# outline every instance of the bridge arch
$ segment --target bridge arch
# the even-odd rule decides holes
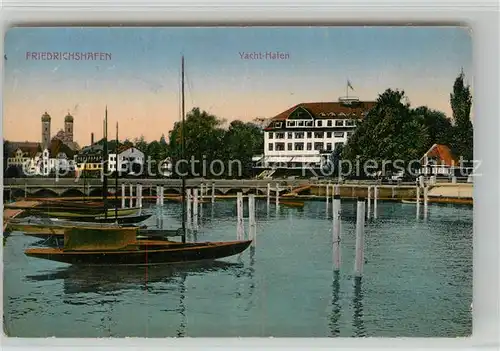
[[[52,189],[48,188],[44,188],[42,189],[38,189],[35,191],[34,191],[32,195],[35,197],[54,197],[58,196],[58,193]]]
[[[240,188],[230,188],[226,190],[225,194],[228,195],[235,195],[239,192],[243,192],[244,191]]]
[[[84,195],[83,191],[80,190],[75,188],[71,188],[64,190],[60,195],[63,197],[76,197]]]

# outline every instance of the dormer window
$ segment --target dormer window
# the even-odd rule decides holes
[[[322,112],[318,115],[321,117],[325,117],[327,115],[323,112]]]
[[[330,112],[329,111],[328,116],[335,117],[335,113],[334,112]]]

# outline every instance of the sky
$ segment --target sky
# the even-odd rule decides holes
[[[346,94],[346,81],[350,81],[353,89],[348,94],[370,102],[388,88],[404,90],[412,106],[425,105],[451,115],[449,97],[455,78],[463,68],[468,83],[472,85],[472,43],[470,31],[464,27],[213,27],[206,28],[172,27],[104,27],[98,28],[57,27],[53,28],[11,28],[5,36],[3,129],[5,139],[13,141],[41,141],[41,115],[46,111],[52,116],[51,135],[64,127],[64,117],[69,111],[74,117],[74,138],[81,146],[90,144],[90,133],[94,132],[96,139],[102,137],[102,119],[107,105],[110,130],[119,121],[120,139],[133,139],[142,135],[147,141],[158,140],[164,133],[166,137],[180,116],[181,55],[185,57],[186,84],[185,91],[186,113],[196,106],[228,121],[236,119],[247,121],[260,117],[272,117],[294,105],[303,102],[335,101]],[[34,53],[102,53],[102,60],[36,60]],[[282,53],[283,59],[268,59],[266,52]],[[261,58],[244,59],[248,53],[262,53]]]

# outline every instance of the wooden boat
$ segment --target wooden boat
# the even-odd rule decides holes
[[[302,201],[294,201],[286,200],[282,200],[278,203],[281,205],[289,207],[296,207],[300,208],[305,206],[303,205],[306,204]]]
[[[71,221],[65,221],[55,220],[48,223],[43,223],[38,220],[33,221],[15,221],[8,224],[6,228],[7,233],[14,231],[22,232],[26,235],[40,238],[59,237],[63,237],[66,230],[70,228],[79,227],[89,228],[95,230],[99,230],[103,228],[137,228],[136,237],[139,239],[149,239],[162,240],[168,237],[178,236],[181,235],[180,229],[148,229],[144,226],[130,225],[119,225],[112,223],[86,223]]]
[[[106,218],[101,216],[97,217],[72,217],[71,220],[73,221],[89,223],[89,222],[96,223],[107,223],[130,224],[136,224],[142,222],[146,220],[152,216],[151,214],[139,214],[141,215],[122,216],[118,217],[110,216]]]
[[[27,209],[25,213],[36,215],[36,214],[46,216],[44,217],[67,218],[73,219],[76,218],[82,218],[93,219],[97,217],[104,217],[105,213],[103,207],[98,211],[88,211],[84,210],[74,211],[65,211],[49,210]],[[116,210],[118,216],[128,216],[137,214],[140,208],[121,208]],[[115,209],[107,209],[107,216],[111,217],[115,216]]]
[[[136,240],[136,228],[103,228],[96,230],[89,228],[69,228],[64,231],[64,244],[62,248],[32,248],[25,250],[26,256],[78,265],[154,265],[213,260],[238,254],[250,246],[251,240],[241,241],[193,243],[185,243],[162,240]]]
[[[413,200],[406,200],[404,199],[400,201],[404,204],[417,204],[417,201]]]

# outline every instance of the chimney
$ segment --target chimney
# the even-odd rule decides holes
[[[91,145],[95,144],[94,143],[94,133],[91,133]]]

